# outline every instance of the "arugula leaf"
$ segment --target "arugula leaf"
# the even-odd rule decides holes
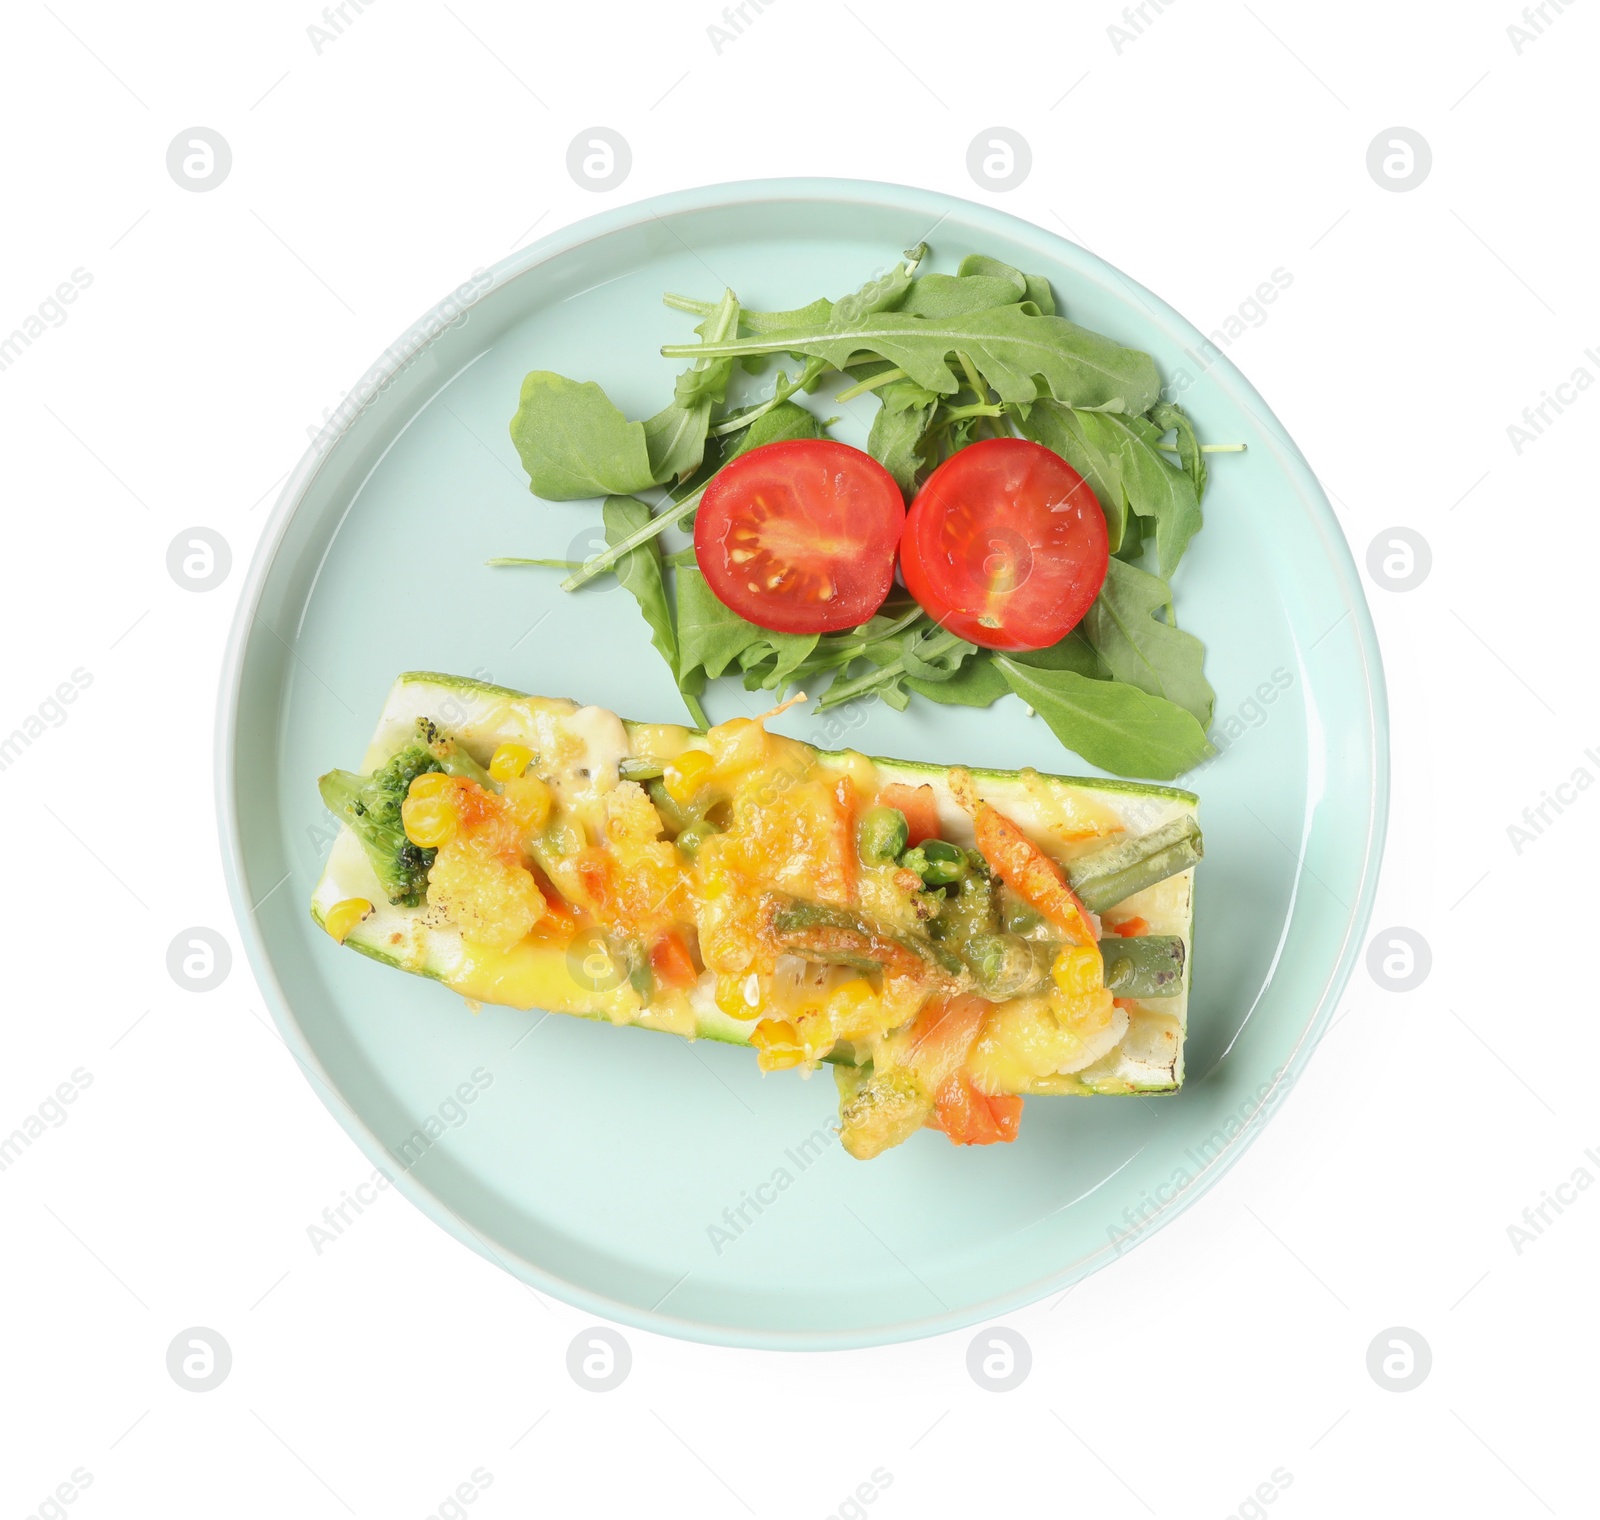
[[[997,654],[992,659],[1014,693],[1037,712],[1062,744],[1098,767],[1114,774],[1171,781],[1215,752],[1192,713],[1174,703],[1122,682],[1091,679],[1075,670],[1022,662],[1011,655]]]
[[[776,312],[745,311],[741,316],[741,325],[754,333],[765,333],[818,322],[826,322],[832,314],[833,302],[829,298],[820,297],[804,307]]]
[[[745,674],[745,684],[747,690],[764,689],[773,690],[781,698],[796,680],[801,668],[814,651],[820,635],[787,635],[760,629],[763,636],[744,648],[738,656],[739,665]]]
[[[934,690],[955,679],[964,662],[978,653],[977,647],[941,627],[930,617],[922,613],[915,620],[869,642],[861,653],[878,669],[848,680],[843,667],[817,705],[818,713],[866,695],[877,696],[897,711],[903,711],[910,701],[905,687],[914,680],[918,689]]]
[[[650,470],[655,481],[682,480],[699,468],[703,454],[711,404],[708,400],[703,406],[682,407],[675,402],[643,422]]]
[[[1128,563],[1137,563],[1143,556],[1145,544],[1145,530],[1142,519],[1136,514],[1127,514],[1123,539],[1120,548],[1113,553],[1113,557]]]
[[[887,273],[869,280],[855,291],[834,302],[828,324],[836,330],[852,326],[873,315],[898,310],[913,283],[914,272],[928,253],[928,245],[924,242],[905,252],[903,260]]]
[[[763,636],[764,632],[732,612],[712,592],[699,568],[685,567],[676,574],[678,650],[678,672],[681,679],[691,677],[697,669],[713,679],[723,674],[737,659],[741,651]]]
[[[915,494],[917,473],[925,462],[922,445],[935,411],[935,403],[894,409],[886,398],[874,416],[867,443],[867,451],[895,479],[908,503]]]
[[[784,401],[751,422],[749,426],[731,437],[734,441],[722,461],[723,465],[755,448],[769,443],[799,439],[814,439],[827,437],[826,429],[811,411],[791,401]]]
[[[511,434],[535,494],[548,500],[569,500],[611,495],[631,495],[668,480],[686,480],[702,466],[713,407],[722,401],[733,366],[733,360],[699,358],[677,378],[673,402],[643,422],[629,421],[594,381],[581,383],[547,371],[532,371],[524,378],[518,410],[511,423]],[[740,308],[733,292],[728,290],[697,329],[705,338],[719,340],[735,336]]]
[[[990,651],[978,649],[944,680],[931,682],[909,675],[904,682],[907,688],[928,699],[942,704],[987,707],[1010,689],[1004,675],[995,667]]]
[[[1208,479],[1207,468],[1195,428],[1186,413],[1176,403],[1161,401],[1149,413],[1152,423],[1164,433],[1170,429],[1176,429],[1176,440],[1182,467],[1193,481],[1197,498],[1203,499]]]
[[[913,280],[903,300],[896,310],[931,319],[941,319],[1017,303],[1025,292],[1006,278],[985,274],[953,276],[933,272]]]
[[[1074,466],[1094,490],[1106,515],[1110,548],[1114,554],[1121,550],[1130,511],[1153,521],[1161,576],[1169,578],[1202,520],[1193,479],[1166,458],[1158,447],[1160,432],[1146,418],[1068,408],[1042,400],[1029,407],[1026,416],[1017,415],[1017,425],[1024,435],[1052,449]]]
[[[656,481],[685,480],[701,468],[713,406],[723,402],[734,360],[701,360],[694,363],[676,378],[673,402],[643,423],[650,466]],[[704,339],[716,341],[737,334],[740,306],[732,290],[725,290],[722,300],[696,329]]]
[[[615,569],[618,580],[633,594],[652,633],[652,642],[675,673],[677,668],[677,640],[666,592],[658,543],[652,539],[630,551],[618,561]],[[603,520],[607,543],[613,546],[649,521],[652,515],[648,505],[630,496],[610,496],[603,505]]]
[[[740,326],[753,333],[762,334],[821,324],[846,325],[871,312],[894,309],[909,287],[915,270],[929,252],[925,242],[905,252],[903,261],[886,274],[868,281],[856,291],[837,302],[821,297],[804,307],[775,312],[744,310],[740,316]],[[670,308],[710,315],[712,305],[687,297],[670,293],[663,298]]]
[[[1038,314],[1057,315],[1057,308],[1049,282],[1045,277],[1026,275],[1012,266],[988,256],[974,253],[965,257],[958,268],[958,275],[988,275],[1006,279],[1015,286],[1018,302],[1033,302]]]
[[[1014,292],[1012,300],[1021,300],[1027,296],[1027,277],[1014,267],[990,256],[972,252],[964,257],[958,267],[958,277],[987,277],[1003,280],[1009,284]]]
[[[942,395],[955,394],[962,386],[946,363],[955,350],[966,354],[986,382],[1007,402],[1031,402],[1041,394],[1037,379],[1042,379],[1049,395],[1068,406],[1142,414],[1159,398],[1159,376],[1152,358],[1055,316],[1030,315],[1014,304],[936,321],[892,311],[879,313],[842,332],[816,325],[704,346],[667,345],[660,351],[667,356],[733,357],[786,350],[819,357],[841,370],[858,354],[874,354],[903,369],[914,381]]]
[[[644,425],[628,421],[595,382],[577,382],[549,371],[531,371],[522,383],[519,408],[510,425],[511,435],[529,479],[531,492],[548,500],[568,500],[638,493],[655,483]]]
[[[1129,683],[1148,693],[1167,698],[1192,713],[1204,729],[1210,726],[1216,694],[1203,675],[1204,647],[1199,639],[1157,616],[1171,609],[1171,592],[1165,580],[1115,558],[1110,561],[1103,589],[1083,620],[1082,629],[1114,678]]]
[[[685,567],[676,575],[679,680],[699,691],[705,678],[716,679],[742,660],[748,652],[752,663],[775,657],[779,669],[791,674],[815,647],[819,636],[783,634],[757,626],[726,607],[714,594],[700,569]]]
[[[1010,653],[1008,657],[1015,663],[1044,670],[1071,670],[1089,679],[1110,680],[1110,673],[1094,649],[1079,630],[1074,630],[1056,644],[1039,650]]]
[[[1042,315],[1058,315],[1058,308],[1048,278],[1043,276],[1025,275],[1026,289],[1025,301],[1033,303]]]
[[[673,402],[644,422],[630,422],[594,382],[579,383],[547,371],[533,371],[524,378],[518,412],[511,422],[511,434],[535,494],[551,501],[636,493],[660,482],[690,477],[702,464],[712,408],[722,401],[732,368],[732,360],[699,359],[677,379]],[[697,330],[706,338],[721,339],[735,335],[740,307],[732,291],[728,291]]]

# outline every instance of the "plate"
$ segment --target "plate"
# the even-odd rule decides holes
[[[845,180],[778,180],[699,188],[612,210],[559,232],[466,282],[398,339],[353,390],[287,484],[251,570],[225,665],[218,746],[223,851],[243,941],[283,1037],[334,1114],[397,1188],[452,1234],[532,1285],[601,1316],[673,1335],[743,1346],[837,1348],[917,1337],[997,1316],[1109,1264],[1205,1193],[1269,1119],[1307,1060],[1357,956],[1372,900],[1387,804],[1387,718],[1376,641],[1348,547],[1311,470],[1243,376],[1167,305],[1085,250],[1004,213],[923,190]],[[661,305],[664,290],[715,298],[727,284],[751,307],[782,308],[853,289],[926,236],[941,270],[975,249],[1051,279],[1066,315],[1151,354],[1206,439],[1246,442],[1247,454],[1213,457],[1206,523],[1177,576],[1182,620],[1206,641],[1222,753],[1181,782],[1201,794],[1208,853],[1199,877],[1187,1086],[1174,1098],[1033,1099],[1017,1144],[957,1150],[931,1131],[870,1163],[853,1162],[829,1136],[836,1101],[829,1075],[759,1074],[749,1052],[464,1002],[442,988],[339,952],[308,918],[307,901],[333,830],[313,783],[326,768],[358,765],[392,679],[404,669],[438,669],[610,707],[632,718],[684,721],[682,705],[627,592],[612,585],[563,596],[552,572],[486,568],[497,554],[579,558],[594,546],[597,505],[534,500],[506,430],[525,371],[538,367],[600,382],[630,417],[650,414],[670,393],[675,366],[656,347],[688,336],[694,321]],[[991,710],[857,708],[843,733],[801,708],[775,726],[831,747],[949,762],[1089,774],[1010,696]],[[713,721],[766,705],[727,681],[706,699]],[[837,408],[845,441],[864,442],[872,398]]]

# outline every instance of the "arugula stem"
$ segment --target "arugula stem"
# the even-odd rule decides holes
[[[663,345],[658,352],[664,357],[710,358],[727,357],[756,357],[767,354],[782,353],[790,347],[789,340],[784,333],[773,335],[758,335],[750,338],[714,343],[701,342]]]
[[[1000,404],[979,403],[943,410],[942,422],[952,422],[968,417],[996,417],[1003,414],[1005,408]]]
[[[829,669],[840,669],[860,658],[868,647],[892,639],[925,616],[922,607],[913,603],[909,610],[882,630],[869,634],[863,625],[851,630],[827,637],[838,641],[822,649],[820,640],[816,655],[822,657],[817,661],[808,660],[799,668],[814,672]]]
[[[888,370],[880,374],[860,381],[837,395],[836,400],[840,402],[846,402],[877,388],[905,377],[906,372],[901,368],[896,367]]]
[[[764,402],[719,423],[709,430],[709,436],[722,436],[740,430],[775,408],[818,378],[829,366],[826,361],[812,358],[807,360],[803,369],[791,383],[781,371],[773,396]]]
[[[680,690],[680,694],[694,721],[697,728],[704,732],[710,728],[709,720],[697,696],[688,692]]]
[[[497,557],[485,561],[487,567],[517,567],[534,566],[569,570],[580,569],[585,562],[562,559],[525,558],[520,557]]]
[[[1248,451],[1248,445],[1243,443],[1229,443],[1227,444],[1200,444],[1200,452],[1205,454],[1216,453],[1242,453]],[[1175,453],[1180,452],[1176,444],[1169,444],[1163,443],[1156,446],[1164,452]]]
[[[654,518],[647,524],[615,545],[584,561],[580,567],[560,583],[560,589],[571,592],[606,571],[613,569],[620,559],[640,545],[654,539],[671,527],[682,525],[693,513],[705,491],[703,487]]]
[[[904,657],[902,656],[855,679],[843,682],[835,681],[818,701],[816,711],[821,712],[890,683],[904,672]],[[915,653],[929,663],[966,642],[946,629],[928,636]]]
[[[969,385],[980,402],[987,402],[988,396],[987,389],[967,354],[963,351],[957,350],[957,357]]]
[[[716,308],[716,303],[706,302],[690,297],[669,292],[663,295],[663,302],[668,308],[702,316],[710,315]]]

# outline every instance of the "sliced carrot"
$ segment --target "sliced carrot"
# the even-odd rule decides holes
[[[650,965],[655,978],[662,984],[669,987],[684,988],[694,984],[698,978],[692,957],[682,937],[676,931],[669,931],[656,941],[650,952]]]
[[[913,1063],[920,1074],[937,1072],[937,1080],[928,1080],[925,1085],[937,1091],[951,1071],[962,1064],[994,1005],[972,995],[931,998],[924,1004],[912,1026]]]
[[[938,1093],[930,1124],[946,1134],[953,1144],[966,1145],[990,1143],[998,1137],[998,1133],[981,1098],[959,1072],[950,1077]]]
[[[1067,883],[1060,868],[1029,839],[1018,826],[983,800],[976,800],[973,813],[977,847],[992,870],[1049,921],[1065,932],[1075,944],[1095,944],[1097,937],[1086,909]]]
[[[834,794],[837,805],[834,834],[835,857],[844,882],[846,903],[855,903],[857,896],[857,878],[858,856],[855,841],[857,810],[857,799],[854,784],[848,776],[840,776],[835,785]]]
[[[1011,1095],[991,1096],[979,1092],[962,1073],[958,1072],[949,1077],[939,1092],[929,1125],[942,1131],[957,1145],[980,1145],[1009,1142],[1017,1137],[1023,1101],[1021,1097]]]
[[[877,805],[898,809],[906,817],[908,828],[908,847],[914,847],[928,839],[941,837],[936,797],[931,786],[925,784],[914,787],[901,783],[890,783],[881,789],[876,799]]]
[[[575,861],[577,877],[595,912],[603,914],[614,890],[614,863],[612,857],[601,847],[590,847],[580,852]]]
[[[1016,1139],[1019,1130],[1024,1101],[1021,1095],[989,1095],[985,1101],[1000,1133],[1001,1142],[1010,1142]]]
[[[1139,937],[1149,934],[1149,923],[1143,918],[1137,916],[1110,926],[1114,933],[1122,937]]]

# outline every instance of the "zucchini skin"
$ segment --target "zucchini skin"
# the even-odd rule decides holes
[[[1069,784],[1095,793],[1115,793],[1146,798],[1158,798],[1184,804],[1191,810],[1197,808],[1200,800],[1195,793],[1171,786],[1112,778],[1086,778],[1047,772],[1036,772],[1043,781]],[[396,680],[396,688],[414,684],[438,685],[467,696],[524,701],[531,694],[471,678],[431,672],[403,672]],[[942,779],[954,762],[938,763],[879,756],[868,756],[878,766],[900,773],[896,778],[911,784]],[[1016,781],[1022,771],[967,766],[975,780]],[[636,720],[622,719],[630,736],[642,729],[662,727]],[[818,749],[816,753],[825,758],[840,759],[854,751],[834,751]],[[696,737],[703,737],[705,732],[688,725],[673,725]]]

